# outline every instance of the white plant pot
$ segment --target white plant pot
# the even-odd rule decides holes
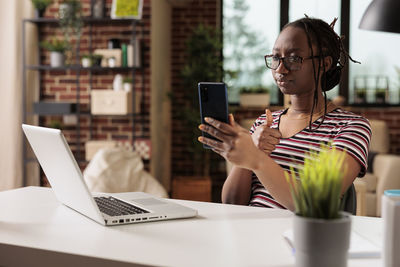
[[[296,267],[318,267],[322,266],[327,267],[346,267],[347,263],[348,251],[350,242],[351,224],[351,218],[349,214],[345,212],[342,212],[342,217],[338,219],[329,220],[303,217],[295,215],[293,224]]]
[[[268,107],[270,103],[270,97],[269,93],[261,93],[257,94],[251,93],[253,94],[242,93],[244,94],[240,94],[240,106],[249,107]]]
[[[124,91],[129,92],[133,91],[132,90],[132,84],[130,83],[123,83],[123,87]]]
[[[90,59],[88,58],[82,58],[81,63],[82,61],[82,66],[85,67],[91,67],[92,63]]]
[[[59,52],[51,51],[50,54],[50,66],[53,67],[60,67],[64,66],[65,56],[63,53]]]

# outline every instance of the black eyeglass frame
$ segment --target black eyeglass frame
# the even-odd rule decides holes
[[[286,69],[291,71],[300,70],[302,65],[303,61],[309,59],[320,58],[320,56],[319,55],[311,56],[304,58],[300,56],[294,56],[282,57],[278,57],[274,55],[270,54],[271,55],[265,55],[264,58],[266,66],[269,69],[275,70],[278,69],[281,63],[281,61]],[[300,64],[299,68],[295,68],[295,69],[292,68],[287,65],[286,59],[288,59],[290,58],[294,59],[292,58],[300,59],[300,62],[295,62]],[[279,60],[278,64],[276,68],[273,68],[268,65],[267,58],[271,58],[273,57],[277,57]]]

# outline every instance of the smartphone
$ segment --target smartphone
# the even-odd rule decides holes
[[[227,89],[225,83],[221,82],[199,82],[198,85],[200,112],[201,120],[202,124],[207,124],[204,120],[205,117],[210,117],[219,121],[223,122],[228,123],[228,104]],[[202,132],[203,137],[212,138],[210,139],[219,140],[214,137],[206,133]],[[209,149],[210,147],[204,144],[203,143],[203,147]]]

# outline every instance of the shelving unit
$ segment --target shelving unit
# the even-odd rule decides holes
[[[81,103],[80,94],[81,90],[80,81],[80,76],[87,76],[89,81],[89,88],[92,88],[93,80],[93,75],[100,75],[104,73],[114,72],[112,73],[123,72],[128,73],[132,78],[133,83],[132,98],[132,110],[136,111],[135,79],[136,71],[141,69],[144,63],[143,50],[143,46],[140,47],[142,51],[137,56],[135,48],[133,57],[140,56],[141,66],[129,67],[101,67],[97,66],[89,67],[82,67],[79,63],[72,65],[60,67],[52,67],[48,65],[41,65],[41,57],[39,45],[37,47],[38,61],[38,65],[28,65],[25,48],[26,42],[26,30],[27,24],[34,24],[38,29],[38,40],[41,40],[39,28],[43,26],[50,25],[54,27],[58,26],[58,19],[48,18],[36,18],[34,19],[24,19],[22,22],[22,73],[23,77],[22,82],[22,96],[23,116],[22,121],[26,124],[28,116],[39,116],[39,125],[41,124],[40,119],[50,114],[40,114],[33,112],[27,112],[26,103],[27,91],[31,89],[26,80],[28,71],[36,71],[40,82],[42,73],[48,71],[75,71],[76,101],[75,99],[76,108],[75,112],[63,113],[56,115],[74,115],[77,117],[76,132],[76,142],[70,145],[75,148],[75,158],[80,163],[85,163],[84,157],[81,156],[81,140],[80,135],[82,130],[79,121],[82,116],[89,118],[89,141],[92,137],[92,123],[93,117],[104,116],[130,118],[132,119],[132,138],[131,143],[134,144],[135,138],[142,138],[146,136],[137,136],[135,133],[135,122],[141,122],[146,114],[144,111],[144,93],[145,89],[144,82],[144,71],[142,71],[142,79],[140,107],[138,114],[134,112],[124,115],[93,115],[90,111],[90,92],[89,95],[89,111],[81,110]],[[140,25],[140,21],[132,19],[88,18],[83,18],[84,26],[89,28],[89,51],[93,51],[92,39],[94,27],[101,26],[106,26],[131,25],[132,30],[130,39],[134,44],[137,37],[136,26]],[[33,163],[34,159],[27,156],[27,141],[23,135],[23,182],[25,186],[27,182],[27,177],[26,170],[28,161]],[[43,98],[39,95],[39,101]],[[142,128],[141,133],[144,133]]]

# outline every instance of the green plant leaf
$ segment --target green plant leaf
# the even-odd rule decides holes
[[[329,144],[321,144],[321,151],[312,150],[305,155],[304,166],[298,166],[299,171],[298,174],[299,182],[294,182],[296,179],[294,168],[291,167],[290,173],[285,174],[294,203],[296,214],[306,217],[329,219],[339,218],[341,207],[341,191],[344,174],[347,172],[347,166],[344,166],[344,159],[345,153],[336,149]]]

